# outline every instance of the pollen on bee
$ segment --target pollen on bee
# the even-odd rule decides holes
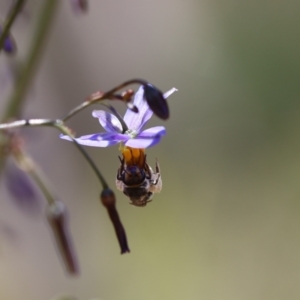
[[[131,148],[131,152],[134,159],[135,159],[139,158],[141,154],[140,153],[140,149],[135,148]]]
[[[127,166],[136,165],[142,168],[144,166],[145,160],[145,149],[137,148],[133,148],[125,146],[121,147],[120,148],[120,152],[121,150],[124,159]]]
[[[133,164],[132,163],[132,159],[133,160],[132,154],[129,148],[125,147],[121,150],[121,151],[126,164],[129,165]]]

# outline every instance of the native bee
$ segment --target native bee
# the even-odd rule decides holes
[[[121,165],[117,172],[116,184],[117,188],[130,198],[131,202],[130,204],[140,207],[144,207],[148,203],[152,201],[153,193],[157,193],[161,191],[162,187],[162,181],[160,173],[160,169],[157,159],[156,161],[155,174],[151,167],[147,164],[146,159],[146,155],[144,155],[142,164],[127,164],[125,159],[119,157]]]

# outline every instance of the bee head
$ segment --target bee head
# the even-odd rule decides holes
[[[129,199],[133,202],[129,203],[131,204],[138,207],[145,207],[147,204],[148,203],[152,201],[153,193],[151,192],[146,192],[142,197],[138,198],[131,198]]]

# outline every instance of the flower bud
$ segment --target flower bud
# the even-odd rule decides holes
[[[131,89],[129,89],[125,91],[121,94],[123,100],[126,102],[128,102],[132,100],[132,96],[134,95],[134,91]]]
[[[100,196],[102,204],[107,208],[115,206],[116,201],[115,196],[112,190],[108,188],[107,188],[102,191]]]
[[[153,86],[149,84],[143,86],[144,88],[144,97],[153,113],[159,117],[160,118],[165,120],[169,118],[169,110],[168,105],[166,100],[163,96],[162,92]]]
[[[48,206],[47,211],[47,218],[51,228],[52,228],[54,234],[55,240],[64,263],[68,273],[73,274],[73,275],[78,274],[78,266],[74,248],[73,245],[67,222],[68,222],[67,213],[65,206],[60,202],[55,202]]]
[[[121,222],[117,211],[115,205],[116,201],[115,196],[112,190],[108,188],[105,188],[101,193],[100,198],[102,203],[106,208],[110,218],[113,224],[121,250],[121,254],[128,252],[130,252],[127,241],[126,233],[124,228]]]

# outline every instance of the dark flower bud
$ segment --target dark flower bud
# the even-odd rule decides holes
[[[69,273],[73,275],[78,274],[78,266],[76,257],[70,233],[68,229],[68,224],[67,212],[65,206],[60,202],[56,202],[48,206],[47,211],[47,215],[48,221],[53,231],[56,243],[67,271]]]
[[[116,201],[115,196],[112,190],[108,188],[105,188],[101,193],[100,198],[102,203],[106,208],[110,218],[113,224],[117,237],[121,250],[121,254],[128,252],[130,252],[127,241],[125,230],[121,222],[117,211],[115,205]]]
[[[169,118],[169,110],[168,105],[166,100],[163,96],[162,92],[153,86],[149,84],[143,86],[144,88],[144,97],[153,113],[159,117],[160,118],[165,120]]]
[[[116,201],[115,196],[113,192],[110,188],[107,188],[102,191],[100,196],[102,204],[107,208],[115,206]]]

